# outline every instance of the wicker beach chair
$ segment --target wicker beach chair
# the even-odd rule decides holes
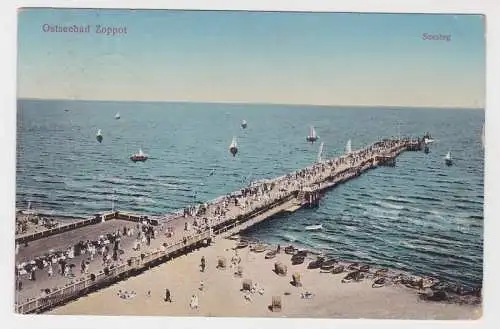
[[[292,275],[292,282],[295,287],[301,287],[302,285],[300,278],[300,274],[298,273],[296,273]]]
[[[217,268],[225,269],[227,265],[227,259],[224,257],[219,257],[218,259]]]
[[[253,283],[251,279],[245,279],[244,281],[243,279],[242,287],[243,291],[251,291],[252,287],[252,283]]]
[[[276,262],[275,265],[275,273],[282,276],[286,275],[287,271],[287,266],[280,262]]]
[[[274,312],[281,312],[282,309],[281,296],[273,296],[272,299],[271,310]]]

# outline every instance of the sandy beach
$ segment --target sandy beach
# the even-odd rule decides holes
[[[252,252],[247,248],[238,250],[244,274],[240,277],[235,275],[236,268],[231,266],[231,259],[235,253],[233,249],[237,242],[219,238],[209,247],[201,249],[149,270],[140,275],[115,284],[109,287],[52,310],[49,314],[80,315],[197,316],[258,317],[356,318],[413,319],[476,319],[482,316],[481,306],[424,301],[419,299],[417,290],[401,286],[385,286],[381,288],[372,288],[373,280],[368,279],[355,283],[341,283],[344,274],[321,273],[320,269],[312,270],[307,269],[307,261],[300,265],[291,265],[290,256],[282,252],[273,259],[265,259],[265,252],[259,253]],[[249,279],[258,286],[254,293],[248,293],[249,301],[241,290],[244,279]],[[272,312],[269,308],[273,296],[280,296],[282,305],[281,312]],[[287,276],[279,276],[274,271],[274,265],[278,260],[287,266]],[[297,288],[291,284],[292,276],[296,272],[300,273],[302,286]],[[217,268],[217,259],[222,256],[227,259],[227,267],[223,269]],[[199,302],[199,309],[191,309],[190,300],[193,295],[197,295]],[[129,299],[119,298],[120,291],[134,292],[133,297]],[[200,257],[205,257],[207,266],[204,272],[200,271]],[[166,288],[170,289],[172,302],[164,302]],[[314,297],[307,299],[301,298],[301,294],[311,292]],[[199,289],[203,280],[203,290]]]

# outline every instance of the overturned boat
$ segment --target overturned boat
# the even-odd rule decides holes
[[[245,120],[243,120],[241,124],[241,127],[244,129],[248,128],[247,127],[247,121]]]
[[[238,150],[236,137],[233,137],[233,139],[229,147],[229,150],[231,154],[232,154],[234,158],[236,154],[237,154]]]
[[[318,140],[318,136],[317,135],[314,127],[312,126],[311,125],[309,134],[306,138],[306,141],[310,142],[311,144]]]
[[[102,143],[103,137],[100,129],[99,129],[96,135],[96,140],[100,143]]]
[[[130,160],[134,162],[145,162],[148,158],[148,156],[144,153],[143,152],[141,148],[138,153],[134,154],[130,157]]]

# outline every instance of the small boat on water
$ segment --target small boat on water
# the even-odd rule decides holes
[[[447,166],[451,166],[453,163],[451,156],[451,152],[450,151],[446,154],[445,159],[445,163]]]
[[[236,137],[233,137],[233,139],[229,147],[229,150],[231,154],[232,154],[234,158],[236,154],[237,154],[238,150]]]
[[[121,117],[119,111],[117,114],[116,112],[115,119],[119,120]]]
[[[148,156],[144,153],[143,152],[141,148],[137,154],[133,154],[130,158],[131,161],[136,162],[145,162],[148,158]]]
[[[306,231],[315,231],[323,229],[323,228],[322,224],[317,224],[313,225],[307,226],[305,228]]]
[[[309,134],[306,138],[306,141],[310,142],[311,144],[318,140],[319,137],[317,135],[314,127],[312,126],[311,125]]]
[[[102,143],[103,137],[100,129],[99,129],[96,135],[96,138],[99,143]]]
[[[244,129],[248,128],[247,127],[247,121],[245,120],[243,120],[241,124],[241,127]]]

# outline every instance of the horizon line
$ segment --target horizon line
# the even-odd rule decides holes
[[[296,103],[263,102],[241,101],[203,101],[181,100],[127,100],[105,99],[80,99],[58,98],[48,98],[26,97],[17,97],[16,101],[23,100],[52,101],[65,101],[88,102],[112,102],[135,103],[183,103],[206,104],[222,104],[245,105],[261,105],[284,106],[298,106],[321,107],[355,107],[359,108],[378,107],[387,109],[394,108],[428,109],[445,109],[485,110],[485,106],[481,107],[449,106],[432,106],[428,105],[424,106],[412,105],[393,105],[371,104],[318,104]]]

